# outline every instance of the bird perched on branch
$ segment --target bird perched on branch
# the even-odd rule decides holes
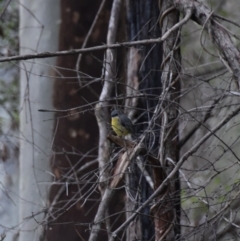
[[[111,113],[111,124],[112,128],[117,135],[117,136],[122,137],[123,137],[129,134],[135,134],[134,127],[134,126],[131,120],[124,114],[120,111],[115,109]]]

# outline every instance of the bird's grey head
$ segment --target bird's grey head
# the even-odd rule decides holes
[[[111,113],[111,117],[115,117],[119,115],[119,111],[115,109],[115,111],[114,109]]]

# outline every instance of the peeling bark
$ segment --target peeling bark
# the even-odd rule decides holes
[[[188,9],[192,9],[193,13],[191,19],[200,25],[204,27],[204,28],[208,33],[210,38],[215,45],[219,51],[220,59],[222,60],[223,64],[227,66],[227,68],[231,70],[237,86],[239,89],[240,79],[240,51],[235,46],[229,32],[218,22],[216,17],[214,16],[214,12],[211,12],[209,8],[199,1],[179,0],[174,1],[175,6],[181,13],[185,15]]]

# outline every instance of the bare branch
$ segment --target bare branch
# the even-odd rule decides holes
[[[106,100],[111,97],[112,90],[114,86],[115,67],[116,63],[115,51],[111,49],[107,49],[105,56],[105,67],[104,65],[105,73],[105,79],[103,88],[99,99],[99,103],[97,104],[95,110],[95,114],[97,118],[99,129],[99,146],[98,159],[99,163],[100,183],[100,189],[104,197],[101,202],[98,210],[94,220],[94,226],[91,232],[89,240],[93,241],[97,240],[100,229],[101,223],[99,223],[99,219],[103,219],[108,211],[108,205],[105,204],[105,202],[110,201],[112,190],[106,189],[107,185],[107,181],[110,175],[108,169],[106,168],[108,163],[110,160],[110,156],[111,148],[107,139],[108,125],[109,116],[108,109],[109,102]],[[121,5],[121,0],[115,0],[113,3],[111,13],[108,29],[107,40],[107,44],[111,44],[115,43],[116,39],[118,22],[120,13]],[[110,229],[110,227],[107,228]]]
[[[45,58],[60,56],[70,55],[74,55],[84,53],[97,51],[109,49],[115,49],[123,47],[130,47],[138,45],[145,45],[157,43],[160,43],[164,41],[168,38],[171,33],[180,27],[188,21],[191,15],[191,11],[187,11],[185,18],[170,29],[160,38],[143,40],[136,41],[126,42],[111,44],[107,44],[105,45],[86,48],[80,49],[75,49],[62,51],[52,52],[45,52],[33,54],[22,55],[14,56],[10,57],[0,58],[0,62],[4,62],[24,60],[30,59]]]
[[[11,0],[8,0],[3,8],[2,12],[0,14],[0,20],[2,20],[4,14],[7,8],[11,2]]]
[[[168,183],[171,178],[173,178],[176,173],[180,168],[185,161],[194,153],[196,152],[203,143],[217,131],[227,123],[240,112],[240,107],[239,107],[221,121],[218,124],[218,125],[205,135],[188,151],[184,154],[174,168],[167,177],[162,183],[150,197],[137,209],[135,213],[134,213],[118,228],[112,233],[112,241],[123,228],[130,224],[143,208],[150,204],[153,199],[156,198],[163,189]]]
[[[189,132],[190,133],[188,133],[184,136],[182,140],[179,141],[178,146],[180,148],[190,139],[203,124],[211,117],[213,109],[215,108],[217,103],[222,99],[222,96],[221,96],[214,101],[206,112],[205,117],[204,115],[203,121],[198,122]]]
[[[86,36],[82,45],[82,48],[85,48],[90,37],[96,24],[101,12],[102,11],[105,4],[106,0],[102,0],[102,3],[101,3],[96,15],[90,28]],[[79,54],[76,64],[76,70],[79,84],[80,88],[82,86],[81,79],[81,74],[79,73],[80,63],[81,65],[82,54]]]
[[[188,10],[192,8],[193,12],[191,19],[197,23],[205,27],[213,43],[215,44],[219,51],[221,58],[220,58],[225,65],[227,64],[231,70],[238,86],[238,83],[240,83],[240,54],[239,50],[235,47],[231,38],[228,32],[217,22],[216,17],[203,3],[198,1],[180,0],[175,0],[175,6],[182,14],[187,14]]]

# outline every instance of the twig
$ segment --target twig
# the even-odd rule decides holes
[[[166,132],[166,127],[168,123],[168,117],[166,111],[163,111],[162,117],[161,132],[160,145],[159,150],[159,154],[158,154],[160,162],[161,165],[164,166],[164,143]]]
[[[202,122],[201,121],[196,124],[196,126],[191,129],[182,140],[179,141],[178,146],[180,148],[190,139],[203,124],[204,123],[211,117],[211,114],[216,105],[222,98],[222,96],[218,98],[212,103],[212,104],[206,112],[206,113]]]
[[[41,58],[46,58],[60,56],[70,55],[74,55],[82,53],[92,52],[97,51],[109,49],[114,49],[124,47],[130,47],[140,45],[147,45],[156,43],[160,43],[164,41],[168,38],[171,33],[180,27],[188,21],[191,16],[192,12],[189,8],[188,10],[185,17],[180,22],[175,25],[164,34],[161,38],[149,39],[142,40],[136,41],[126,42],[111,44],[107,44],[105,45],[86,48],[80,49],[75,49],[62,51],[50,52],[45,52],[33,54],[21,55],[14,56],[10,57],[0,58],[0,62],[7,62],[17,60],[15,61],[23,60]]]
[[[102,199],[98,208],[97,214],[95,216],[94,222],[91,228],[91,232],[90,236],[89,241],[96,240],[97,240],[99,231],[100,231],[102,223],[102,219],[103,220],[105,216],[106,210],[108,210],[108,207],[111,199],[113,195],[114,191],[113,189],[106,188],[102,197]]]
[[[213,207],[211,207],[208,201],[207,201],[202,197],[196,194],[198,192],[198,190],[194,192],[197,192],[195,193],[194,193],[194,197],[196,196],[198,199],[214,211],[217,212],[217,210]],[[185,175],[181,170],[180,173],[182,175],[190,190],[193,189],[193,188],[191,184],[187,179]],[[240,227],[225,217],[226,215],[223,218],[224,220],[230,224],[230,225],[235,227],[239,229]],[[169,161],[175,166],[176,164],[171,158],[167,157],[168,162]],[[213,177],[210,177],[206,182],[208,185],[213,179]],[[234,165],[236,164],[231,164],[231,165],[223,169],[225,169],[225,170]],[[233,202],[234,201],[237,196],[235,196],[235,198],[234,198],[229,202]],[[218,173],[215,174],[218,175]]]
[[[180,168],[185,161],[189,157],[198,150],[199,147],[210,137],[217,131],[227,123],[235,116],[240,112],[240,107],[237,108],[237,109],[223,119],[218,125],[205,135],[188,151],[184,154],[174,168],[167,177],[162,183],[150,197],[137,209],[135,213],[134,213],[118,228],[112,233],[112,237],[111,241],[114,240],[118,233],[124,228],[131,223],[136,216],[140,213],[143,208],[150,204],[153,199],[159,195],[159,194],[168,183],[171,178],[173,178],[176,173]]]
[[[133,159],[135,159],[138,155],[146,150],[142,143],[145,138],[144,136],[139,143],[138,142],[137,146],[132,149],[127,149],[127,151],[122,155],[118,161],[114,174],[113,180],[111,182],[110,187],[112,188],[116,188],[122,179],[125,172],[127,168]]]
[[[0,20],[2,20],[4,14],[7,8],[11,2],[11,0],[8,0],[6,4],[5,4],[3,9],[1,13],[0,14]]]
[[[215,18],[216,17],[224,21],[231,23],[236,26],[240,28],[240,25],[232,20],[219,15],[215,14]]]
[[[152,178],[148,172],[145,168],[145,166],[141,159],[139,158],[141,157],[137,157],[136,160],[137,165],[140,170],[142,173],[142,174],[145,178],[152,190],[154,190],[154,183]]]
[[[161,16],[160,21],[159,19],[159,24],[162,29],[163,20],[169,13],[175,10],[175,6],[173,6],[169,8],[165,11],[164,12]]]
[[[106,210],[107,210],[109,205],[108,205],[114,192],[114,188],[113,190],[112,187],[117,186],[112,182],[110,186],[112,188],[110,188],[106,187],[96,215],[92,227],[90,236],[89,241],[92,241],[97,240],[99,231],[100,231],[101,225],[102,220],[104,219]],[[129,165],[130,161],[136,158],[139,153],[142,149],[142,143],[144,139],[144,137],[143,137],[139,144],[131,151],[130,156],[127,150],[126,153],[129,155],[126,155],[126,161]]]
[[[102,0],[102,1],[98,10],[95,17],[93,22],[88,32],[86,37],[85,38],[81,48],[84,49],[92,33],[97,21],[102,10],[105,4],[106,0]],[[79,72],[80,64],[81,64],[82,54],[79,54],[76,64],[76,71],[78,79],[78,81],[81,88],[82,85],[81,80],[81,76]]]
[[[232,72],[236,82],[240,82],[240,53],[238,49],[234,45],[232,40],[228,33],[225,29],[221,28],[215,19],[215,16],[202,2],[185,0],[175,0],[174,3],[176,8],[182,13],[186,12],[190,7],[193,11],[192,19],[197,23],[202,26],[204,26],[210,36],[211,39],[218,49],[221,56],[221,60],[224,60],[230,68]]]

